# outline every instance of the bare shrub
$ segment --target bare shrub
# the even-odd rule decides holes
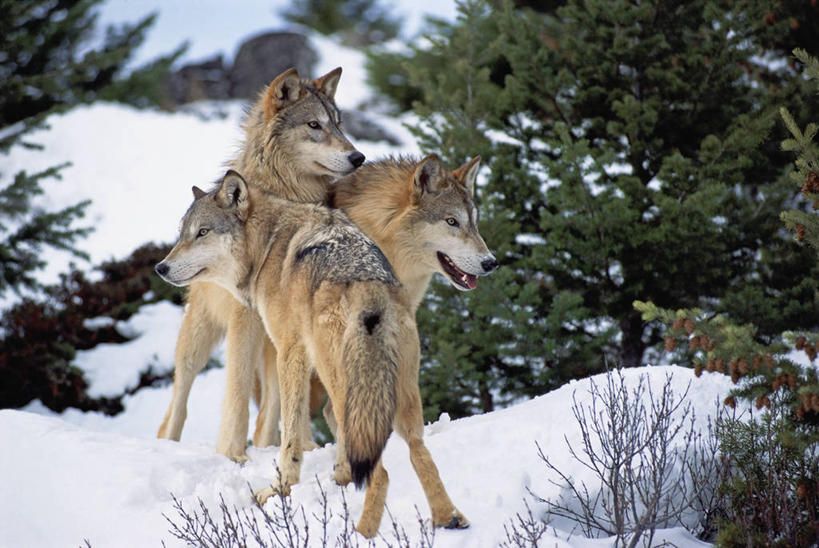
[[[719,469],[715,462],[716,442],[705,443],[711,434],[704,436],[696,430],[693,411],[687,397],[690,384],[682,394],[675,394],[669,375],[659,393],[655,393],[645,376],[641,376],[637,385],[629,390],[621,371],[608,372],[602,387],[592,380],[589,388],[590,402],[582,405],[573,394],[572,413],[581,430],[581,444],[576,448],[565,438],[569,454],[591,472],[595,480],[592,484],[575,480],[557,467],[538,444],[538,454],[548,469],[557,474],[559,481],[551,481],[562,490],[556,501],[543,499],[530,490],[534,498],[547,506],[549,515],[572,520],[586,537],[614,536],[616,546],[636,546],[642,541],[651,546],[656,529],[701,522],[703,512],[711,512],[719,479]]]
[[[316,477],[320,500],[320,511],[308,514],[302,505],[295,505],[290,497],[275,496],[272,512],[268,513],[252,496],[253,504],[247,508],[229,507],[221,496],[217,512],[212,512],[201,499],[197,499],[199,508],[186,509],[178,498],[173,497],[175,518],[164,516],[169,523],[169,534],[191,546],[210,548],[245,548],[249,546],[285,548],[329,547],[354,548],[375,546],[374,539],[366,539],[357,533],[346,500],[345,489],[341,489],[341,507],[335,511],[331,509],[326,491]],[[429,521],[422,518],[416,507],[419,529],[419,539],[415,542],[411,541],[406,531],[393,517],[387,508],[390,525],[390,535],[378,537],[387,546],[399,548],[433,548],[434,530]],[[341,527],[333,536],[329,533],[328,526],[335,516],[339,518]]]

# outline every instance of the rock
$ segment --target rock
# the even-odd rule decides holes
[[[306,36],[288,32],[270,32],[253,37],[240,46],[229,74],[231,97],[255,99],[260,90],[276,76],[288,68],[295,67],[302,76],[311,76],[318,56],[310,46]]]
[[[212,58],[200,63],[186,65],[170,75],[164,82],[165,99],[173,106],[205,99],[230,99],[230,84],[221,54]]]
[[[402,144],[396,137],[367,117],[362,112],[353,110],[344,110],[342,114],[343,128],[345,133],[354,140],[357,139],[371,141],[385,141],[391,145],[396,146]]]

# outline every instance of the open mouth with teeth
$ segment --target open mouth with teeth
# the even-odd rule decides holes
[[[458,268],[450,258],[445,254],[439,251],[437,255],[439,262],[453,284],[460,289],[469,290],[475,289],[477,286],[477,276],[472,274],[467,273]]]

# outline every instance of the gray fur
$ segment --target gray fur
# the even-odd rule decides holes
[[[309,269],[314,292],[324,280],[336,284],[344,284],[354,281],[378,281],[391,286],[398,286],[399,282],[389,262],[375,243],[362,232],[340,211],[331,211],[328,217],[329,223],[312,234],[296,251],[295,260],[298,265]]]

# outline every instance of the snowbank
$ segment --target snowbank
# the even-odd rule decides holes
[[[214,511],[221,493],[228,505],[251,507],[249,485],[256,490],[272,481],[278,448],[249,449],[250,461],[242,466],[214,453],[215,432],[207,444],[152,440],[153,432],[135,432],[131,437],[112,433],[105,423],[116,424],[121,418],[87,420],[82,428],[68,423],[78,420],[70,415],[64,419],[8,410],[0,412],[0,480],[5,494],[0,500],[0,544],[7,546],[79,545],[85,537],[95,546],[157,546],[162,539],[171,547],[179,543],[169,535],[163,513],[172,517],[171,492],[190,508],[199,497]],[[469,529],[460,531],[436,530],[435,547],[495,547],[503,538],[503,524],[523,508],[528,486],[542,497],[555,497],[559,490],[548,482],[551,477],[537,457],[536,440],[558,466],[578,480],[590,481],[589,472],[570,459],[564,438],[573,444],[579,443],[579,430],[570,413],[573,392],[581,403],[588,397],[589,380],[574,382],[546,395],[493,413],[450,422],[446,416],[426,428],[425,439],[453,501],[472,523]],[[415,506],[426,519],[429,511],[421,488],[410,464],[406,444],[393,434],[384,453],[384,464],[391,477],[387,506],[399,524],[417,541],[418,529]],[[682,393],[690,381],[689,397],[702,424],[729,388],[730,380],[719,374],[695,378],[690,370],[668,366],[625,370],[627,384],[635,386],[640,375],[647,375],[653,388],[659,390],[668,374],[672,374],[675,392]],[[332,482],[333,444],[305,454],[301,483],[293,488],[293,501],[304,506],[308,516],[320,510],[316,476],[328,493],[331,509],[341,508],[341,489]],[[216,370],[197,380],[192,396],[214,403],[221,400],[221,383],[210,381]],[[144,404],[156,407],[158,421],[170,396],[170,387],[137,394]],[[613,542],[572,538],[568,544],[563,536],[552,539],[557,546],[611,546]],[[679,546],[703,545],[679,529],[666,531],[667,539]],[[192,405],[186,430],[217,418]],[[346,489],[351,515],[357,520],[362,508],[363,492]],[[330,533],[340,526],[339,518],[332,520]],[[385,520],[380,531],[386,536],[389,531]],[[544,509],[533,505],[538,516]],[[130,404],[126,416],[134,411]]]

